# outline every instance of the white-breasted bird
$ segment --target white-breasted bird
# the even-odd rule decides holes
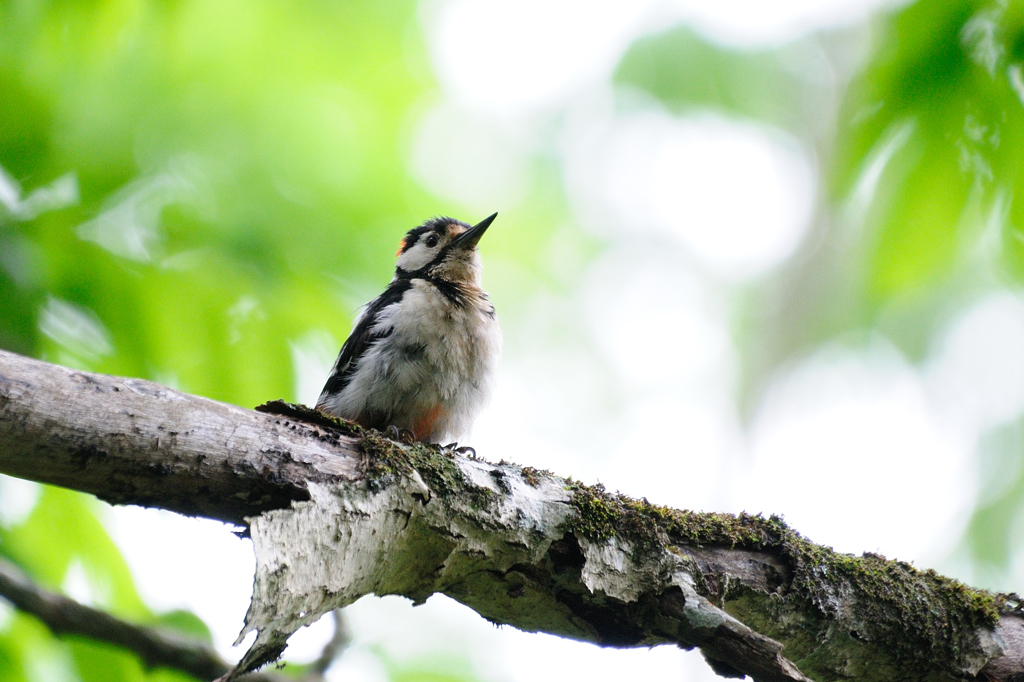
[[[365,306],[343,346],[315,407],[325,413],[351,420],[369,428],[409,431],[416,440],[432,443],[447,443],[465,435],[489,397],[502,340],[494,308],[481,286],[481,260],[476,246],[497,213],[472,226],[448,217],[434,218],[409,231],[399,245],[395,275],[383,293]]]

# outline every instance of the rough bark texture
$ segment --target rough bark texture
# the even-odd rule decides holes
[[[0,351],[0,472],[90,492],[115,503],[143,504],[250,525],[257,553],[257,583],[246,626],[259,636],[239,668],[252,667],[276,657],[292,630],[366,593],[402,594],[420,602],[437,591],[450,595],[494,621],[612,646],[647,646],[661,642],[701,648],[716,671],[727,676],[746,674],[758,680],[1024,680],[1024,628],[1015,597],[990,594],[876,555],[846,556],[812,544],[776,518],[693,513],[657,507],[529,468],[469,459],[426,446],[394,443],[376,434],[279,404],[268,408],[283,414],[263,414],[189,396],[148,382],[80,373]]]
[[[279,418],[186,394],[146,381],[77,371],[0,351],[0,472],[45,483],[88,492],[110,503],[160,507],[192,516],[203,516],[245,526],[245,518],[307,498],[309,483],[354,479],[359,475],[355,439],[302,423],[284,422]]]

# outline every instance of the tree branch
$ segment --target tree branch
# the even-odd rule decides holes
[[[323,679],[326,672],[331,665],[348,647],[351,642],[351,636],[347,626],[345,615],[342,609],[337,609],[332,612],[334,631],[330,640],[326,643],[317,659],[310,664],[304,673],[300,682],[318,682]]]
[[[34,616],[56,635],[79,635],[118,646],[135,653],[147,669],[161,667],[177,669],[201,680],[212,680],[227,673],[231,668],[210,646],[172,633],[130,623],[79,603],[62,595],[45,590],[37,585],[9,562],[0,559],[0,595],[18,609]],[[253,682],[283,682],[284,676],[268,673],[258,673],[248,678]]]
[[[357,439],[302,423],[283,423],[279,418],[183,393],[147,381],[76,371],[0,350],[0,473],[91,493],[112,504],[130,504],[159,507],[191,516],[204,516],[244,526],[246,517],[308,498],[307,484],[358,478]]]
[[[620,647],[673,643],[685,648],[700,647],[716,671],[728,677],[746,673],[758,681],[854,678],[861,680],[1013,680],[1024,674],[1024,627],[1015,598],[973,590],[957,582],[875,555],[847,556],[810,543],[778,519],[685,512],[654,506],[528,468],[468,459],[421,445],[404,445],[309,412],[277,405],[278,414],[263,414],[183,394],[148,382],[77,372],[0,351],[0,472],[87,491],[115,503],[145,504],[249,525],[257,552],[257,582],[246,628],[258,630],[257,642],[238,667],[243,670],[276,658],[293,629],[365,594],[402,594],[419,602],[441,591],[495,622]]]

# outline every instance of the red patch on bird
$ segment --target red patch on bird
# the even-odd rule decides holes
[[[406,243],[405,239],[403,238],[400,242],[398,249],[395,254],[396,259],[403,251],[405,249]]]
[[[421,441],[433,433],[434,427],[444,413],[441,405],[437,404],[432,408],[414,424],[412,430],[417,440]]]

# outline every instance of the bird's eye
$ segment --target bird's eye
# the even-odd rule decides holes
[[[439,239],[437,235],[432,234],[426,238],[425,243],[428,248],[433,248],[439,243]]]

